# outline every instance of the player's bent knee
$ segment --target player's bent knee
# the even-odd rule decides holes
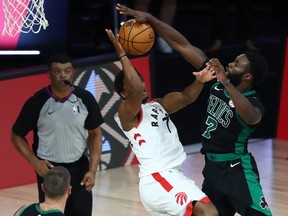
[[[217,216],[219,215],[217,210],[215,206],[211,203],[207,203],[197,202],[194,206],[193,216]]]
[[[215,206],[211,203],[207,203],[209,204],[205,204],[207,208],[207,212],[206,210],[204,215],[207,216],[218,216],[219,215],[217,210]]]

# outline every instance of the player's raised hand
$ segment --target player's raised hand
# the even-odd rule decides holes
[[[212,58],[212,60],[211,58],[207,64],[207,66],[211,67],[210,71],[211,70],[213,71],[217,74],[216,75],[217,80],[221,82],[222,83],[226,83],[227,81],[227,74],[224,68],[224,67],[219,60],[220,59],[214,58]]]
[[[125,51],[119,42],[118,37],[118,36],[116,37],[112,31],[113,30],[108,29],[105,29],[106,32],[109,38],[113,45],[116,52],[119,57],[125,55],[126,53]]]
[[[211,68],[211,66],[207,65],[205,68],[198,72],[193,72],[193,74],[196,78],[199,81],[203,83],[208,82],[215,78],[216,78],[216,73]]]
[[[149,13],[136,10],[130,8],[126,6],[119,3],[117,3],[116,10],[118,10],[120,14],[128,16],[130,16],[134,17],[136,21],[141,22],[147,22],[147,17],[149,14]]]

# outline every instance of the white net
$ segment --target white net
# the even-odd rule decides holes
[[[36,34],[40,32],[41,28],[45,29],[49,24],[45,17],[44,6],[44,0],[2,0],[3,5],[3,9],[5,17],[4,26],[2,33],[3,37],[6,33],[7,34],[12,37],[21,32],[26,33],[32,32]]]

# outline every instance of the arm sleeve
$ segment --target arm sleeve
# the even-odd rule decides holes
[[[101,113],[98,103],[92,94],[88,91],[86,91],[85,96],[83,99],[85,98],[84,102],[88,110],[88,115],[85,122],[85,125],[88,130],[91,130],[96,128],[100,126],[104,121],[104,119]]]
[[[15,122],[12,127],[12,131],[16,134],[22,137],[25,137],[32,129],[33,131],[34,126],[36,126],[38,117],[37,113],[35,111],[32,98],[29,98],[24,104]]]

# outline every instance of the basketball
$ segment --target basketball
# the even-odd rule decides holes
[[[118,35],[119,35],[118,39],[124,50],[128,53],[136,56],[144,54],[148,52],[153,46],[155,39],[155,35],[154,30],[150,24],[148,23],[143,23],[137,22],[134,20],[128,20],[120,27]]]

